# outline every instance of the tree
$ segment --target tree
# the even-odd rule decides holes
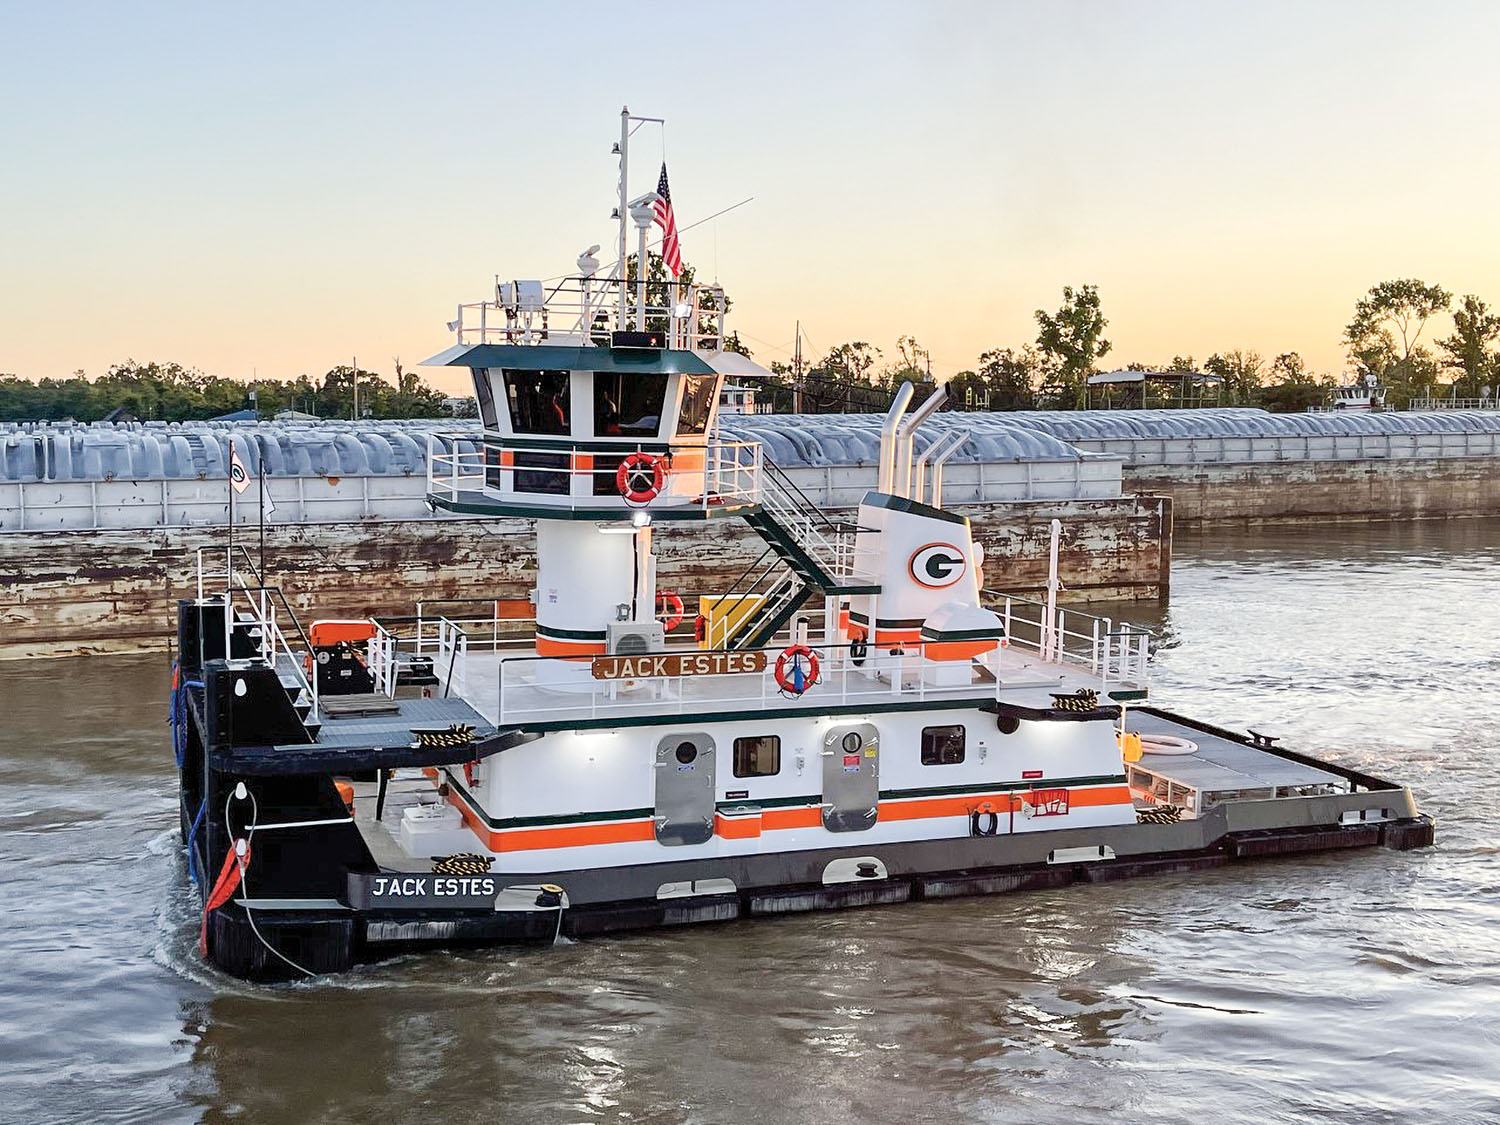
[[[1391,405],[1400,408],[1411,398],[1428,392],[1436,372],[1435,360],[1418,342],[1428,319],[1449,306],[1452,294],[1440,287],[1414,279],[1399,279],[1377,283],[1356,304],[1354,314],[1343,335],[1358,373],[1388,386]]]
[[[1310,407],[1324,405],[1331,380],[1318,380],[1308,369],[1299,353],[1289,352],[1278,355],[1272,363],[1270,371],[1271,382],[1260,389],[1258,403],[1272,412],[1286,412],[1305,413]]]
[[[1222,354],[1216,353],[1204,361],[1204,370],[1221,377],[1222,401],[1229,405],[1253,403],[1256,399],[1262,383],[1263,360],[1257,352],[1236,350]]]
[[[980,355],[977,377],[988,396],[989,410],[1032,409],[1036,404],[1034,383],[1040,364],[1036,351],[1028,345],[1018,353],[1011,349],[993,349]]]
[[[1109,321],[1102,314],[1097,287],[1086,283],[1075,291],[1070,285],[1063,288],[1063,304],[1054,315],[1039,309],[1034,313],[1038,326],[1037,346],[1044,361],[1046,383],[1043,390],[1055,400],[1054,405],[1064,408],[1082,408],[1086,402],[1087,377],[1094,372],[1096,361],[1108,353],[1112,345],[1102,334]]]
[[[1455,398],[1478,398],[1482,387],[1486,385],[1493,387],[1496,375],[1500,373],[1500,357],[1492,347],[1500,336],[1500,314],[1495,313],[1476,295],[1465,295],[1461,308],[1453,313],[1454,333],[1436,343],[1447,355],[1442,365],[1462,372],[1454,381],[1453,393]]]

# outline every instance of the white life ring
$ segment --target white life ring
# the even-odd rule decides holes
[[[1197,743],[1185,738],[1162,734],[1141,734],[1142,753],[1166,756],[1184,756],[1198,753],[1199,747]]]

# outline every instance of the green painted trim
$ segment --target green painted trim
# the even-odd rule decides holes
[[[923,627],[921,633],[922,638],[939,641],[986,640],[999,640],[1005,637],[1003,628],[976,629],[951,631],[941,630],[933,630]]]
[[[607,639],[607,630],[576,630],[564,629],[547,626],[537,623],[536,630],[538,635],[559,639],[574,640],[603,641]]]
[[[562,719],[554,721],[519,723],[501,727],[502,731],[542,732],[564,730],[614,729],[623,727],[654,726],[685,730],[687,723],[727,722],[813,715],[879,715],[896,713],[971,708],[978,709],[985,703],[993,703],[993,697],[988,694],[981,696],[895,703],[872,702],[866,705],[829,706],[797,708],[791,707],[778,711],[764,710],[708,711],[673,716],[649,715],[591,719]],[[682,720],[673,724],[672,719]]]
[[[1023,792],[1039,789],[1066,787],[1073,788],[1110,784],[1124,784],[1128,781],[1124,774],[1055,778],[1028,779],[1024,781],[981,784],[979,783],[914,789],[882,790],[878,793],[881,799],[902,799],[967,794],[998,791]]]
[[[1029,792],[1037,789],[1072,788],[1126,783],[1126,776],[1122,774],[1038,779],[1021,782],[977,783],[909,789],[879,790],[878,800],[900,800],[999,792]],[[655,808],[624,809],[524,817],[492,818],[482,809],[465,788],[458,784],[450,769],[444,768],[450,787],[489,828],[496,830],[649,819],[655,815]],[[820,793],[787,797],[741,798],[715,802],[715,811],[748,807],[759,808],[820,807],[823,799]]]
[[[567,435],[539,436],[501,434],[497,431],[484,431],[483,444],[486,449],[498,449],[502,451],[509,447],[521,447],[556,452],[563,455],[573,452],[618,453],[623,456],[638,451],[657,453],[671,453],[672,443],[659,439],[619,439],[614,442],[595,440],[575,440]],[[679,442],[679,447],[697,451],[706,447],[702,445],[684,445]],[[491,465],[492,470],[500,466]]]
[[[462,798],[464,802],[489,828],[497,830],[514,828],[535,827],[636,819],[648,819],[654,815],[655,810],[651,808],[572,813],[527,817],[495,818],[490,816],[477,802],[464,786],[460,785],[450,769],[445,768],[444,772],[450,784],[450,791]]]
[[[900,497],[871,492],[863,499],[862,504],[874,507],[916,515],[962,525],[967,527],[970,522],[968,518],[954,513]]]
[[[462,499],[450,500],[431,493],[428,497],[434,507],[457,514],[497,517],[511,517],[592,522],[616,522],[637,510],[623,505],[609,509],[578,509],[559,506],[536,506],[491,499],[480,492],[465,491],[459,494]],[[741,515],[756,506],[717,505],[708,507],[688,506],[680,508],[649,508],[653,522],[676,521],[703,521]]]
[[[716,374],[711,366],[692,352],[663,349],[614,349],[603,346],[514,345],[477,344],[451,354],[443,361],[446,366],[461,366],[473,369],[490,368],[526,371],[577,371],[636,374]]]
[[[920,628],[926,619],[884,619],[876,617],[876,628]],[[869,617],[866,613],[851,611],[851,621],[865,626],[869,626]]]
[[[804,807],[822,804],[822,795],[815,794],[801,796],[766,798],[741,798],[716,802],[716,811],[742,808],[747,806],[759,808]]]
[[[1149,694],[1147,690],[1126,690],[1124,691],[1112,691],[1108,693],[1108,697],[1117,701],[1135,701],[1147,699]]]

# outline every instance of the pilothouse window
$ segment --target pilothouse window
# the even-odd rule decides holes
[[[921,739],[921,762],[925,765],[935,765],[958,764],[964,762],[966,728],[962,725],[923,727]]]
[[[733,772],[736,777],[770,776],[779,773],[781,741],[778,735],[736,738],[733,744]]]
[[[526,371],[512,370],[505,372],[505,384],[513,432],[517,434],[566,435],[570,433],[571,406],[570,397],[570,374],[564,371]]]
[[[681,435],[701,435],[706,432],[711,412],[717,376],[695,375],[684,377],[684,386],[677,433]]]
[[[596,372],[594,376],[595,395],[594,410],[595,433],[599,436],[658,436],[666,390],[667,376],[658,374],[616,373]]]

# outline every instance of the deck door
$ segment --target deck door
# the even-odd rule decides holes
[[[831,832],[851,832],[867,830],[877,822],[879,779],[879,734],[871,723],[836,725],[827,732],[822,749],[823,773],[823,795],[822,816],[824,827]]]
[[[707,733],[693,732],[668,735],[659,741],[654,762],[655,836],[658,842],[667,846],[702,844],[712,837],[716,795],[715,742]]]

